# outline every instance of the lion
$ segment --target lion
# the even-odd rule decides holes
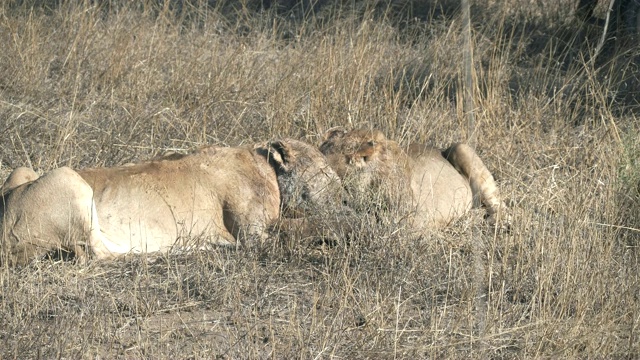
[[[320,149],[330,165],[337,173],[346,189],[358,202],[363,203],[363,198],[376,198],[376,206],[388,209],[407,209],[413,227],[420,229],[445,227],[468,212],[479,199],[486,208],[490,224],[496,224],[504,217],[505,205],[499,196],[498,188],[492,175],[472,148],[465,144],[455,144],[444,150],[437,149],[423,144],[411,144],[405,152],[395,141],[390,140],[379,130],[358,129],[349,131],[339,128],[326,131]],[[501,220],[501,226],[506,224]]]
[[[3,256],[10,265],[21,265],[56,251],[72,252],[77,258],[110,259],[126,254],[165,251],[177,245],[184,245],[187,240],[200,239],[199,248],[207,248],[212,245],[235,246],[251,241],[261,241],[269,237],[269,227],[281,217],[296,218],[323,208],[337,208],[343,206],[339,198],[340,180],[317,148],[297,140],[285,139],[246,147],[205,147],[187,155],[174,154],[140,163],[108,168],[91,168],[79,170],[63,167],[52,170],[39,177],[29,168],[17,168],[8,178],[2,188],[0,207],[0,225]]]
[[[13,170],[7,178],[4,183],[0,188],[0,194],[3,194],[16,187],[22,184],[30,182],[36,180],[39,176],[32,169],[24,167],[20,167]]]

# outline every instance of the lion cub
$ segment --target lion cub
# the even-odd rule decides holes
[[[342,180],[347,191],[362,203],[362,199],[376,197],[378,206],[388,208],[408,210],[413,228],[436,228],[446,226],[469,211],[474,203],[481,202],[486,207],[490,223],[495,224],[501,219],[506,208],[499,196],[498,188],[492,175],[471,147],[465,144],[455,144],[443,151],[423,144],[413,144],[405,151],[396,142],[387,139],[381,131],[362,129],[347,131],[340,129],[331,129],[325,135],[319,150],[326,156],[328,162]]]

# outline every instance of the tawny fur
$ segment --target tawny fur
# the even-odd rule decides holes
[[[282,215],[295,217],[323,207],[335,206],[336,187],[340,189],[339,179],[318,150],[300,141],[287,139],[248,147],[206,147],[187,155],[174,155],[161,157],[145,162],[117,167],[74,170],[65,167],[53,170],[36,179],[28,174],[36,174],[20,168],[10,175],[3,188],[7,188],[0,203],[0,223],[3,257],[11,264],[21,264],[56,249],[62,249],[98,258],[110,258],[129,253],[142,253],[167,250],[176,245],[191,245],[184,241],[201,240],[195,246],[204,247],[210,244],[235,245],[239,241],[266,239],[268,228]]]
[[[4,183],[0,189],[0,194],[3,194],[14,188],[26,183],[31,182],[37,179],[38,175],[31,169],[26,167],[20,167],[13,170]]]
[[[506,207],[500,198],[497,186],[493,177],[477,154],[467,144],[456,144],[443,151],[423,144],[412,144],[405,152],[396,142],[387,139],[383,133],[377,130],[360,129],[348,131],[334,128],[326,133],[320,149],[333,169],[337,172],[350,193],[376,192],[390,207],[397,209],[407,209],[413,226],[417,228],[436,228],[446,226],[466,213],[471,209],[475,198],[486,206],[490,222],[495,224]]]

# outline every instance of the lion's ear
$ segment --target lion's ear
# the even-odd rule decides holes
[[[282,171],[283,172],[288,170],[290,164],[295,160],[295,156],[291,148],[290,144],[285,141],[279,140],[269,142],[268,147],[268,160],[271,165],[278,171]]]
[[[344,128],[340,127],[335,127],[326,131],[323,137],[323,142],[326,142],[334,139],[341,138],[346,134],[346,130]]]

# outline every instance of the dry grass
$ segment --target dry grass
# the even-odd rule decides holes
[[[477,84],[478,151],[495,174],[515,213],[511,233],[484,232],[480,209],[447,230],[411,240],[399,224],[373,224],[359,239],[330,248],[318,248],[295,241],[238,251],[133,257],[113,262],[74,263],[41,261],[21,269],[0,269],[0,358],[467,358],[636,358],[640,352],[640,218],[639,213],[640,149],[637,98],[639,91],[637,49],[610,44],[594,68],[587,57],[599,34],[595,28],[582,31],[569,19],[573,1],[476,0],[472,6]],[[183,149],[207,143],[234,145],[288,135],[318,144],[320,134],[332,126],[375,126],[400,142],[423,141],[441,146],[467,138],[460,94],[462,41],[460,20],[448,7],[426,6],[415,20],[399,21],[359,7],[355,13],[326,6],[306,18],[244,9],[222,11],[186,3],[180,13],[165,7],[129,2],[29,8],[10,1],[0,5],[0,167],[3,176],[12,168],[28,164],[40,172],[62,165],[77,167],[120,164],[146,158],[166,149]],[[480,247],[486,273],[474,274],[473,252]],[[477,294],[484,294],[483,326],[478,327]]]

